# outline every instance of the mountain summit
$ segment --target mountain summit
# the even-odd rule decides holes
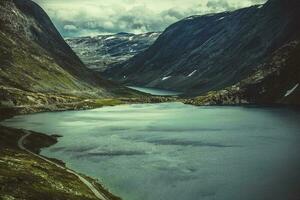
[[[123,62],[127,60],[137,54],[144,51],[156,40],[160,33],[158,32],[151,32],[143,34],[137,34],[127,33],[121,32],[121,33],[109,35],[100,35],[93,37],[88,36],[86,37],[70,38],[66,40],[66,41],[82,60],[88,68],[98,71],[102,72],[109,67]]]

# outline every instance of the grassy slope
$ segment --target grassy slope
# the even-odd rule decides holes
[[[84,99],[93,99],[97,101],[102,98],[129,97],[136,97],[142,94],[103,79],[85,67],[84,65],[66,43],[55,28],[47,14],[37,5],[29,0],[25,1],[19,0],[4,0],[0,2],[0,108],[4,107],[33,106],[46,107],[54,107],[58,104],[65,103],[80,103]]]
[[[40,92],[65,93],[74,94],[78,93],[81,94],[96,92],[99,94],[106,95],[101,87],[97,87],[86,82],[86,80],[81,81],[74,71],[69,65],[71,64],[65,55],[69,55],[73,60],[74,67],[79,73],[88,74],[88,72],[76,56],[71,55],[72,51],[67,49],[63,41],[53,41],[61,39],[58,33],[50,35],[44,27],[45,26],[39,19],[44,17],[41,9],[39,11],[41,16],[37,17],[30,15],[20,8],[12,0],[3,0],[0,5],[1,16],[0,37],[1,48],[0,55],[0,82],[2,86],[13,87],[27,91]],[[46,44],[42,46],[40,42],[52,42],[56,46],[52,47],[64,52],[64,54],[58,54],[53,50],[45,48]],[[36,12],[33,4],[27,12]],[[32,4],[28,1],[30,5]]]

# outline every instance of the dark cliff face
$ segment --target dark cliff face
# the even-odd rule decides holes
[[[0,84],[2,91],[0,100],[9,98],[4,95],[2,90],[12,90],[14,88],[20,90],[33,92],[52,93],[64,94],[80,96],[88,96],[101,97],[114,95],[114,90],[122,90],[122,88],[108,81],[104,80],[99,76],[88,69],[81,61],[66,43],[58,32],[45,12],[36,4],[29,0],[2,0],[0,3]]]
[[[66,40],[70,46],[77,54],[86,65],[87,67],[96,71],[102,72],[109,67],[114,67],[114,65],[121,63],[129,59],[135,55],[144,51],[151,45],[152,45],[157,38],[161,34],[157,32],[148,32],[150,33],[141,34],[121,33],[110,35],[101,35],[93,37],[86,37],[70,38]]]
[[[299,105],[300,103],[300,50],[300,41],[293,41],[284,45],[273,53],[264,63],[260,65],[248,76],[232,86],[224,88],[221,90],[211,91],[201,96],[188,100],[187,103],[199,105],[217,105],[252,104],[280,104]]]
[[[235,11],[202,16],[195,16],[187,18],[174,24],[167,28],[157,40],[149,49],[117,67],[105,72],[105,76],[126,83],[183,91],[189,94],[202,94],[211,90],[217,90],[231,85],[239,81],[248,76],[251,71],[270,57],[272,53],[285,44],[299,38],[299,2],[295,0],[286,2],[282,0],[271,0],[264,5],[250,7]]]

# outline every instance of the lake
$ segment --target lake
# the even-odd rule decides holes
[[[230,107],[198,107],[176,103],[125,105],[82,111],[74,111],[45,113],[17,116],[2,123],[3,125],[43,132],[49,134],[59,134],[63,136],[56,145],[42,150],[42,155],[64,160],[70,168],[99,179],[110,191],[126,200],[257,200],[267,200],[298,199],[300,189],[300,113],[286,108]]]

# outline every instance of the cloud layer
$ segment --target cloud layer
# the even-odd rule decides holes
[[[181,19],[189,16],[202,14],[232,10],[257,4],[263,3],[267,0],[184,0],[100,0],[89,0],[85,1],[79,0],[33,0],[45,9],[58,29],[64,37],[104,34],[109,33],[128,32],[137,33],[153,31],[161,31],[171,24]]]

